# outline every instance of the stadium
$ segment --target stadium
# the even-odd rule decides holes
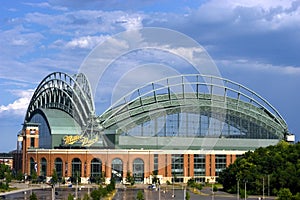
[[[31,175],[34,171],[40,176],[44,176],[49,179],[55,169],[59,177],[66,178],[80,176],[82,183],[87,183],[95,177],[104,177],[107,183],[113,178],[119,182],[125,182],[128,173],[132,175],[136,183],[151,183],[153,176],[159,178],[160,183],[173,182],[186,182],[192,177],[201,182],[217,182],[219,173],[237,158],[246,152],[261,147],[273,145],[286,138],[289,134],[286,122],[277,110],[266,100],[258,94],[242,85],[230,80],[215,76],[199,74],[185,74],[168,77],[149,83],[132,91],[114,103],[101,114],[97,115],[89,81],[83,73],[72,76],[62,72],[54,72],[45,77],[37,87],[28,106],[21,134],[17,137],[22,146],[22,172]]]

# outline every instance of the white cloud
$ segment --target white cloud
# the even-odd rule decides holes
[[[7,105],[1,105],[0,108],[0,113],[6,113],[8,112],[12,114],[24,116],[28,106],[34,90],[31,89],[24,91],[13,91],[11,92],[19,98],[13,102]]]
[[[127,14],[122,16],[116,21],[116,22],[120,24],[122,26],[127,30],[131,30],[143,28],[143,24],[142,23],[143,17],[141,15],[137,14],[135,14],[131,16]]]
[[[142,21],[146,15],[139,13],[130,13],[122,11],[113,11],[91,10],[79,10],[77,11],[72,11],[54,15],[52,14],[45,14],[40,12],[28,13],[25,18],[27,23],[40,25],[48,29],[53,34],[57,34],[67,36],[73,36],[80,37],[88,35],[93,35],[101,33],[108,33],[112,34],[117,33],[125,29],[140,28],[142,25]]]
[[[108,36],[104,36],[100,35],[102,36],[87,36],[76,38],[68,42],[67,41],[66,47],[69,48],[83,48],[90,49],[94,48],[94,47],[108,38]]]
[[[49,2],[34,3],[30,3],[26,2],[28,3],[22,3],[29,6],[40,8],[49,9],[50,9],[62,11],[66,11],[68,10],[67,7],[59,6],[53,6],[48,3]]]
[[[279,66],[268,63],[264,63],[252,61],[244,59],[234,60],[218,60],[217,62],[221,68],[221,66],[222,66],[234,68],[238,68],[241,70],[259,71],[256,73],[260,73],[261,71],[265,71],[269,73],[270,74],[274,73],[276,74],[294,76],[300,76],[300,66]]]

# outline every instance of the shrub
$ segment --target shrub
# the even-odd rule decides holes
[[[35,193],[34,192],[30,195],[29,199],[32,200],[37,200],[37,197]]]
[[[218,188],[215,184],[213,187],[213,191],[215,192],[218,191]]]
[[[142,191],[140,189],[137,193],[137,200],[144,200],[144,195]]]
[[[90,200],[90,198],[88,194],[85,194],[83,200]]]
[[[74,196],[73,195],[69,193],[68,198],[68,200],[74,200]]]
[[[93,190],[91,193],[91,196],[93,200],[99,200],[101,198],[101,194],[99,189],[95,189],[97,190]]]
[[[293,196],[289,189],[290,188],[283,188],[281,189],[280,189],[277,195],[278,196],[278,200],[288,200],[292,199],[292,195]]]
[[[190,200],[190,193],[188,192],[186,192],[185,200]]]

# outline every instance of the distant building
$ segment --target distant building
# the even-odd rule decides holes
[[[168,181],[186,182],[189,178],[193,177],[198,181],[213,182],[217,181],[220,172],[247,151],[275,144],[284,139],[288,132],[287,124],[277,110],[267,101],[253,91],[242,85],[224,78],[194,74],[166,78],[137,89],[125,96],[99,116],[95,116],[95,107],[89,82],[83,74],[71,76],[61,72],[55,72],[44,78],[35,91],[27,110],[20,141],[22,145],[22,168],[24,173],[30,174],[35,171],[40,175],[50,177],[54,168],[60,177],[71,177],[80,176],[82,182],[87,182],[98,176],[104,175],[108,183],[112,177],[119,181],[125,181],[127,171],[132,174],[136,182],[149,183],[156,174],[162,184]]]
[[[13,161],[13,157],[11,153],[0,153],[0,164],[4,164],[8,166],[12,169],[13,167],[13,163],[14,165]]]

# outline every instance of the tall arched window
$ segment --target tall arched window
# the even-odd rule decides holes
[[[94,158],[91,162],[91,169],[90,176],[93,177],[101,177],[102,171],[102,161],[100,159],[96,158]]]
[[[144,182],[144,161],[142,159],[138,158],[133,161],[133,174],[135,182]]]
[[[42,176],[46,176],[47,174],[47,160],[44,158],[42,158],[40,164],[40,175]]]
[[[111,177],[117,181],[115,182],[120,182],[122,180],[123,174],[123,163],[121,159],[117,158],[112,161],[111,169],[112,167],[112,172]]]
[[[37,172],[37,165],[33,158],[31,156],[30,161],[30,172],[28,172],[32,175],[33,172]]]
[[[63,175],[63,163],[61,158],[56,158],[54,162],[55,162],[55,168],[57,175],[57,176],[61,178]]]
[[[72,177],[81,177],[81,166],[82,164],[80,159],[78,158],[74,158],[72,161]]]

